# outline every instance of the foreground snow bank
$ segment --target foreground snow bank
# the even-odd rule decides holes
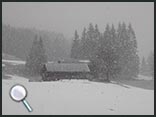
[[[40,115],[47,114],[62,115],[80,114],[78,115],[107,114],[115,115],[118,114],[125,114],[123,115],[132,114],[139,114],[144,115],[149,114],[154,115],[154,90],[146,90],[129,86],[127,86],[128,88],[123,87],[119,85],[107,83],[98,83],[92,82],[85,80],[65,80],[53,82],[28,82],[26,79],[15,76],[11,76],[14,78],[11,80],[2,80],[2,114],[24,114],[28,115],[35,114],[42,114]],[[26,99],[30,104],[34,110],[31,114],[28,112],[22,103],[18,103],[11,100],[9,96],[9,91],[11,86],[18,83],[23,85],[27,88],[28,92],[28,96]]]

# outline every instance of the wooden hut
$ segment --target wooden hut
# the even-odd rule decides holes
[[[49,64],[44,64],[42,70],[42,80],[45,81],[55,80],[64,79],[84,79],[89,78],[90,72],[88,65],[83,63],[47,63]]]

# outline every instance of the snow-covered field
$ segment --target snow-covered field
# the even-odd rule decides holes
[[[14,65],[25,64],[25,61],[15,60],[10,60],[2,59],[2,63],[9,63],[7,64]],[[53,61],[49,61],[48,63],[55,63]],[[5,64],[1,64],[3,65]]]
[[[114,115],[145,115],[149,114],[150,115],[154,115],[154,90],[147,90],[139,88],[133,87],[127,85],[128,88],[116,84],[106,83],[100,83],[92,82],[85,80],[65,80],[53,82],[28,82],[28,80],[24,78],[16,76],[9,76],[13,78],[9,80],[2,80],[2,115],[11,115],[15,114],[30,115],[38,114],[42,115],[46,115],[50,114],[55,115],[71,115],[75,114],[82,115],[94,115],[94,114],[98,115],[102,114],[103,115],[107,114]],[[9,96],[9,91],[12,85],[19,83],[25,86],[28,91],[28,95],[26,99],[29,103],[33,109],[33,112],[29,113],[21,102],[14,102]]]
[[[152,80],[153,78],[148,76],[140,75],[137,76],[139,77],[135,79],[140,80]]]
[[[8,60],[2,59],[2,63],[8,63],[12,65],[25,64],[25,61],[13,60]]]

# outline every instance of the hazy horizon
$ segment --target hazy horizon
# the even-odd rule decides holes
[[[2,2],[2,21],[4,24],[8,24],[14,27],[37,28],[35,29],[53,31],[63,33],[65,37],[70,39],[74,36],[74,32],[77,28],[80,37],[84,27],[88,27],[89,23],[93,23],[93,25],[98,24],[100,32],[104,32],[106,24],[109,23],[111,26],[112,22],[117,28],[118,23],[123,21],[127,24],[131,22],[133,28],[136,34],[138,45],[139,55],[140,57],[144,56],[146,57],[152,49],[154,52],[154,2],[148,3],[149,2],[143,3],[144,2],[136,3],[138,2],[133,3],[133,2],[129,3],[127,2],[123,3],[121,2],[117,3],[115,2],[111,3],[105,2],[99,3],[101,2],[93,2],[95,3],[90,2],[86,3],[76,2],[68,2],[66,3],[62,2],[56,3],[58,2],[41,2],[43,3],[37,2],[38,3],[30,2]]]

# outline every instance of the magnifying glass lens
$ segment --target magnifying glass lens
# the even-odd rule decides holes
[[[12,88],[10,93],[12,98],[13,99],[16,101],[22,101],[26,96],[26,90],[23,86],[19,85],[17,85],[13,87]]]
[[[25,100],[27,93],[26,88],[25,90],[24,86],[20,85],[16,85],[12,87],[10,93],[11,98],[15,101],[19,102],[22,101],[25,106],[28,110],[30,112],[32,112],[32,109],[26,100]]]

